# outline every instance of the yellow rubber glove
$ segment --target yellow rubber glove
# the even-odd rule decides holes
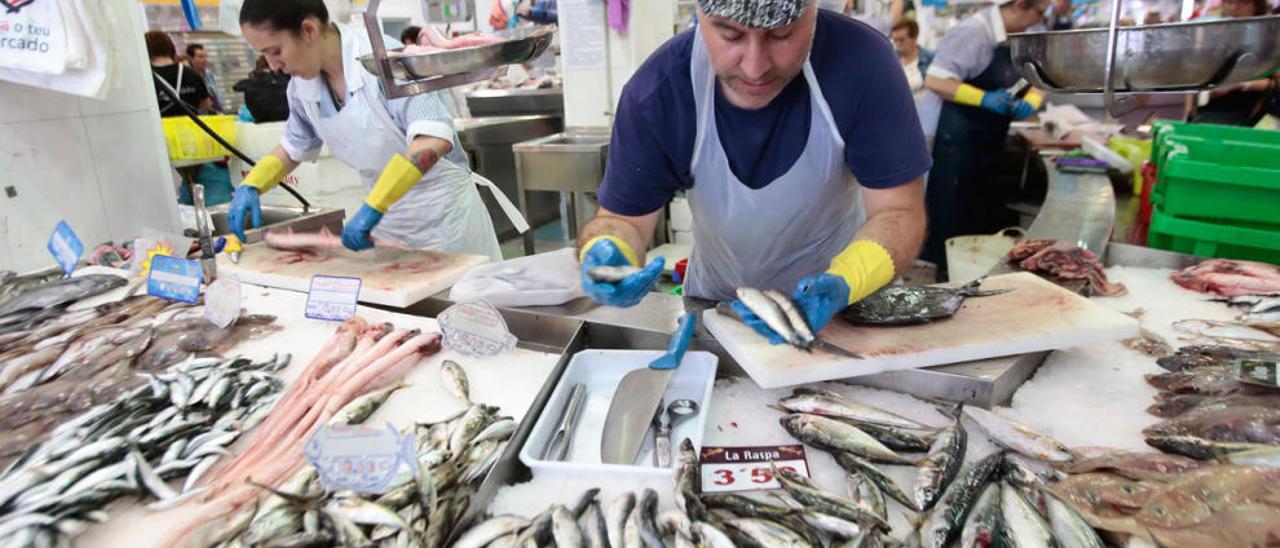
[[[365,200],[366,204],[379,212],[384,213],[423,177],[423,172],[402,155],[397,154],[393,156],[385,166],[374,187]]]
[[[633,266],[639,266],[639,262],[637,254],[632,250],[628,244],[618,237],[610,235],[602,235],[589,240],[581,249],[579,259],[581,263],[585,262],[587,254],[595,244],[601,241],[608,241],[613,243],[626,261]]]
[[[258,189],[260,194],[270,190],[280,183],[286,173],[285,165],[279,158],[273,155],[266,155],[260,159],[245,177],[242,184]]]
[[[957,89],[954,96],[953,101],[960,104],[978,107],[982,105],[983,98],[986,91],[969,84],[961,83]]]
[[[1041,108],[1044,97],[1040,92],[1034,89],[1031,89],[1024,95],[1023,100],[1032,105],[1037,110]]]
[[[895,276],[895,268],[892,258],[886,249],[878,243],[870,240],[858,240],[851,244],[833,259],[827,273],[841,277],[849,286],[849,305],[859,301],[892,281]]]

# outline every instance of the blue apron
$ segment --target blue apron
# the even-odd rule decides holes
[[[922,258],[938,265],[940,279],[946,272],[945,240],[954,236],[992,232],[998,228],[989,228],[1004,206],[1002,194],[990,184],[1001,155],[1011,119],[982,108],[944,101],[940,112],[932,149],[933,167],[929,175],[926,193],[929,227]],[[979,75],[965,82],[985,91],[1009,88],[1021,79],[1012,62],[1008,44],[1000,44],[996,49],[991,62]]]

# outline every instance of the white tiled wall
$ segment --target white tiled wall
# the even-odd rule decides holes
[[[119,40],[112,58],[120,85],[104,100],[89,99],[0,81],[0,270],[28,271],[53,264],[45,246],[56,222],[65,218],[88,248],[105,240],[125,240],[137,236],[145,226],[170,231],[178,227],[175,190],[164,144],[144,44],[141,5],[134,0],[107,0],[108,6],[123,15],[115,19],[122,28],[110,30],[117,37],[137,37]],[[8,198],[4,188],[12,186],[18,195]]]

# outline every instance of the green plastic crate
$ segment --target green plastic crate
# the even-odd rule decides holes
[[[1280,264],[1280,228],[1269,229],[1265,227],[1242,225],[1229,225],[1171,217],[1158,211],[1153,211],[1147,242],[1150,247],[1205,257],[1249,260]]]
[[[1194,141],[1175,138],[1164,143],[1157,158],[1157,184],[1151,194],[1151,203],[1166,215],[1183,218],[1275,224],[1280,224],[1280,146],[1236,141]]]

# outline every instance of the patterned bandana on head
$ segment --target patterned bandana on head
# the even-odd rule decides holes
[[[762,29],[772,29],[787,25],[799,18],[809,4],[811,0],[698,0],[699,6],[705,15],[726,18],[746,27]]]

